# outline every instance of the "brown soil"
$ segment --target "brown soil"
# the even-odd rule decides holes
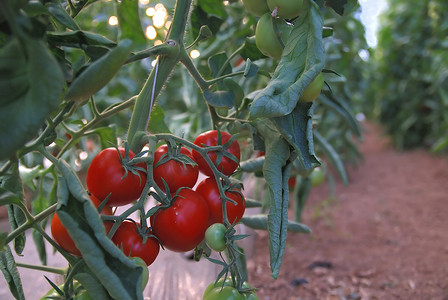
[[[275,280],[270,278],[268,242],[267,232],[259,232],[254,253],[248,261],[251,283],[260,290],[256,293],[261,300],[288,299],[448,299],[448,160],[443,157],[436,157],[423,150],[403,152],[396,151],[377,126],[365,125],[365,140],[360,146],[365,158],[358,168],[349,168],[350,184],[346,188],[341,182],[337,182],[335,195],[330,198],[328,185],[313,189],[304,213],[303,220],[314,232],[310,235],[289,234],[284,259],[279,278]],[[300,284],[304,278],[308,283]]]

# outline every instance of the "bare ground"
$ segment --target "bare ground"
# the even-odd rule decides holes
[[[327,185],[312,190],[302,221],[313,229],[312,235],[289,234],[287,241],[287,247],[280,275],[276,281],[270,278],[268,239],[266,232],[258,232],[254,253],[248,261],[251,283],[260,290],[256,293],[261,300],[282,299],[420,299],[448,300],[448,160],[444,157],[436,157],[423,150],[403,152],[396,151],[388,140],[382,136],[379,127],[371,124],[365,124],[365,140],[360,146],[365,158],[358,168],[349,168],[350,185],[345,187],[341,182],[337,183],[335,196],[330,197]]]

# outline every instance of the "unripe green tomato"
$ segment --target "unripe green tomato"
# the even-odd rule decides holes
[[[226,286],[222,287],[222,288],[219,286],[212,289],[206,294],[204,294],[203,299],[204,300],[245,300],[245,298],[242,294],[238,292],[238,290],[231,286]]]
[[[269,13],[270,11],[266,0],[242,0],[244,7],[251,13],[257,16],[261,16],[266,13]]]
[[[79,293],[75,295],[73,299],[76,300],[91,300],[95,299],[91,297],[86,290],[84,290]]]
[[[314,187],[318,186],[322,184],[325,178],[325,176],[323,170],[319,167],[318,167],[314,169],[311,174],[311,178],[312,186]]]
[[[272,12],[276,7],[277,9],[277,16],[283,19],[292,19],[300,15],[303,3],[303,0],[267,0],[268,7]]]
[[[141,267],[143,268],[142,273],[142,281],[141,283],[142,291],[144,290],[148,282],[149,278],[149,274],[148,267],[143,259],[139,257],[130,257],[130,258],[136,265]]]
[[[316,99],[320,94],[324,84],[324,80],[321,72],[310,84],[305,90],[300,98],[301,101],[310,102]]]
[[[269,13],[265,13],[259,20],[256,27],[255,36],[256,45],[261,52],[265,55],[273,58],[280,59],[283,51],[283,47],[280,38],[285,45],[289,35],[292,27],[288,25],[282,20],[277,18],[273,18]],[[278,36],[274,28],[274,21],[276,23],[278,30],[279,34]]]
[[[224,251],[226,248],[226,242],[225,235],[227,230],[225,226],[221,223],[217,223],[210,225],[207,229],[205,233],[205,240],[207,244],[211,249],[216,251],[219,252]]]

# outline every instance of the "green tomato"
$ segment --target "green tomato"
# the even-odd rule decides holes
[[[225,226],[221,223],[215,223],[208,227],[205,233],[205,240],[207,244],[211,249],[216,251],[219,252],[224,251],[226,248],[226,240],[225,235],[227,230]]]
[[[300,100],[306,102],[310,102],[316,99],[320,94],[324,84],[324,80],[321,72],[317,76],[304,91],[300,98]]]
[[[204,294],[203,299],[204,300],[245,300],[245,298],[242,294],[238,292],[238,290],[230,286],[225,286],[223,287],[216,287],[212,289],[206,294]]]
[[[284,19],[292,19],[300,15],[303,3],[303,0],[267,0],[268,7],[272,12],[276,7],[277,9],[277,16]]]
[[[311,178],[312,186],[314,187],[318,186],[322,184],[325,178],[325,175],[323,171],[320,167],[318,167],[314,169],[311,174]]]
[[[148,282],[149,277],[149,273],[147,264],[146,263],[142,258],[138,257],[130,257],[131,260],[138,266],[142,267],[142,281],[141,283],[142,291],[144,290]]]
[[[86,290],[84,290],[82,291],[76,295],[75,295],[73,299],[76,300],[93,300],[94,298],[90,296]]]
[[[221,290],[222,287],[229,288],[233,288],[231,277],[226,277],[228,278],[221,278],[217,283],[213,282],[206,288],[204,292],[203,297],[204,300],[209,299],[209,300],[214,299],[237,299],[254,300],[258,300],[258,298],[255,294],[255,292],[249,293],[240,293],[235,289],[243,298],[224,298],[226,297],[220,298],[208,298],[210,294],[211,295],[217,296],[216,289]],[[252,289],[252,287],[248,282],[244,282],[242,285],[243,290],[244,289]],[[230,292],[226,290],[226,292],[222,294],[219,294],[219,296],[223,296],[227,293],[229,293]]]
[[[269,8],[266,0],[244,0],[242,1],[245,8],[251,13],[257,16],[261,16],[266,13],[270,13]]]
[[[285,44],[290,33],[292,27],[282,20],[277,18],[273,18],[270,13],[266,13],[259,19],[256,27],[255,36],[256,45],[261,52],[265,55],[273,58],[280,59],[283,51],[282,41],[284,45]],[[278,35],[274,27],[274,21],[278,29]]]

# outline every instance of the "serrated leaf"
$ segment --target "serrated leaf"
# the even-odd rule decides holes
[[[99,135],[100,138],[101,148],[104,149],[116,144],[117,143],[117,139],[115,127],[114,125],[111,125],[107,127],[101,127],[93,129],[95,130],[88,132]]]
[[[139,4],[138,0],[128,0],[124,1],[116,1],[116,9],[118,21],[120,32],[119,36],[120,40],[125,39],[129,39],[133,41],[136,46],[140,47],[146,45],[146,39],[142,28],[141,23],[139,12]]]
[[[342,179],[345,185],[348,185],[348,179],[346,171],[343,163],[338,153],[337,152],[325,138],[316,131],[313,132],[314,136],[316,140],[316,142],[321,148],[324,154],[330,161]]]
[[[70,16],[65,9],[64,9],[59,1],[55,1],[57,2],[50,2],[45,4],[46,8],[47,7],[48,11],[53,18],[63,25],[72,30],[78,30],[79,28],[77,24]]]
[[[212,92],[206,89],[203,93],[204,98],[211,106],[218,107],[222,107],[231,108],[234,106],[235,96],[233,92],[231,91],[220,91]]]
[[[141,272],[139,268],[131,262],[115,244],[107,237],[105,229],[97,210],[91,202],[79,179],[70,167],[65,161],[61,160],[56,165],[63,176],[63,180],[59,183],[68,187],[68,194],[63,193],[59,193],[58,206],[57,210],[59,218],[78,248],[82,254],[83,259],[90,270],[107,290],[112,297],[118,299],[143,299],[141,291]],[[63,187],[62,191],[67,190]]]
[[[46,36],[50,44],[56,46],[62,46],[80,48],[85,48],[85,46],[99,46],[112,47],[116,46],[116,42],[113,41],[101,35],[87,31],[75,30],[76,31],[60,32],[47,32]]]
[[[354,11],[359,5],[357,0],[326,0],[325,2],[325,6],[330,7],[337,13],[342,16],[350,13]]]
[[[170,131],[165,121],[165,113],[162,107],[156,104],[157,105],[154,105],[151,112],[148,126],[148,130],[149,132],[154,134],[159,133],[170,133]]]
[[[58,107],[64,84],[64,77],[59,65],[43,41],[23,37],[20,41],[16,38],[12,38],[1,50],[0,55],[0,120],[2,120],[0,127],[0,139],[2,143],[0,150],[0,160],[8,158],[17,150],[36,135],[50,113]]]
[[[318,7],[313,1],[304,1],[302,13],[297,20],[286,43],[280,62],[277,67],[271,80],[265,88],[257,94],[250,108],[250,115],[251,119],[263,117],[278,117],[290,114],[295,107],[301,95],[306,88],[322,70],[325,61],[322,37],[323,19]]]
[[[255,64],[254,64],[248,57],[246,61],[246,66],[244,72],[244,77],[249,78],[255,76],[258,72],[259,67]]]
[[[24,294],[20,277],[14,258],[8,245],[7,244],[1,252],[0,250],[0,268],[7,283],[9,287],[10,292],[16,299],[21,300],[25,300]]]
[[[262,230],[267,230],[268,228],[268,216],[264,214],[257,214],[259,215],[244,216],[241,220],[242,223],[249,227],[253,229]],[[288,221],[288,231],[289,231],[297,233],[307,233],[307,234],[311,233],[311,229],[307,226],[301,223],[296,222],[289,220]]]
[[[18,163],[16,160],[9,169],[7,173],[1,178],[0,186],[1,192],[1,201],[13,201],[12,204],[7,205],[8,216],[11,228],[11,230],[14,230],[26,222],[27,220],[24,213],[20,207],[26,207],[25,198],[22,183],[18,169]],[[19,255],[23,252],[25,245],[26,241],[26,237],[24,233],[22,233],[14,239],[14,248],[15,252]]]
[[[255,36],[253,36],[245,39],[244,47],[243,48],[240,53],[240,54],[245,60],[250,59],[251,61],[255,61],[260,59],[266,57],[265,55],[261,53],[261,52],[256,45],[255,40]]]
[[[308,172],[321,164],[314,153],[313,132],[312,123],[313,107],[313,103],[303,102],[299,102],[291,113],[285,116],[274,118],[272,118],[278,130],[293,148],[297,151],[298,159],[300,163],[300,167],[304,172]]]

